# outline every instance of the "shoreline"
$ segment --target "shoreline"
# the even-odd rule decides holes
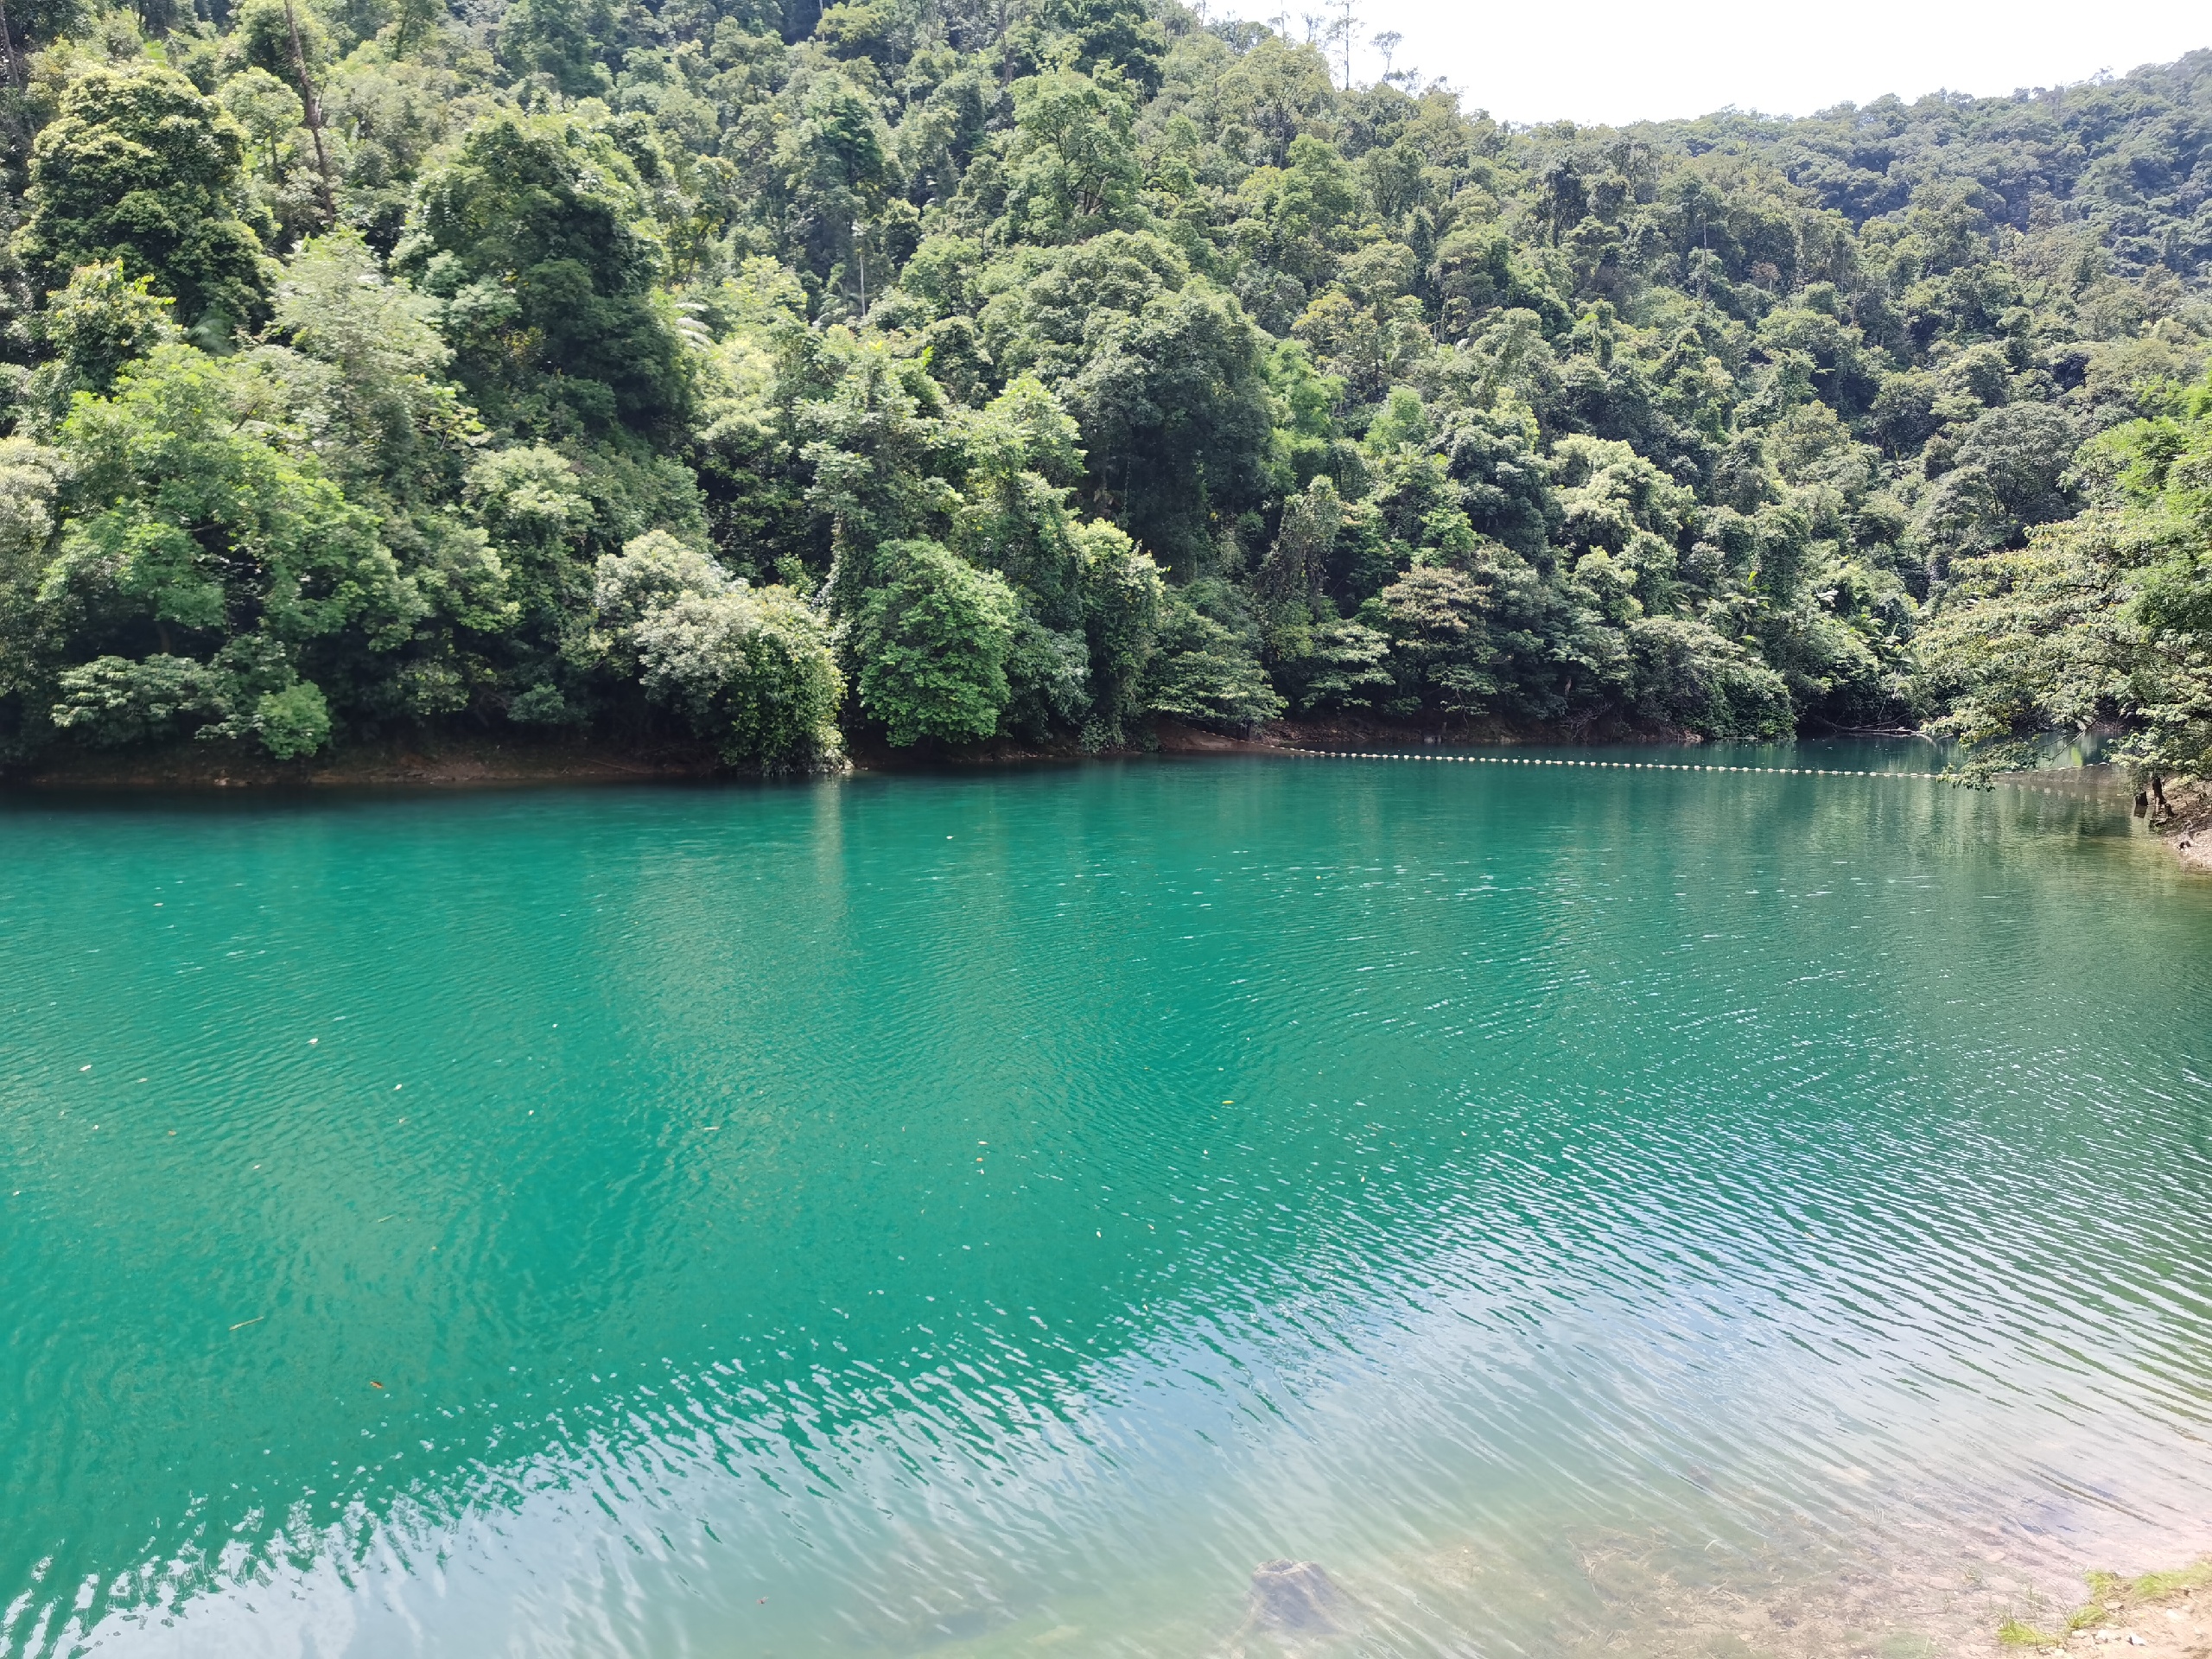
[[[2145,1659],[2199,1659],[2212,1649],[2212,1554],[2176,1569],[2149,1572],[2132,1580],[2105,1571],[2087,1573],[2088,1599],[2070,1610],[2054,1609],[2040,1618],[2010,1617],[1999,1628],[1995,1637],[2001,1650],[2058,1656],[2117,1644],[2142,1653]]]
[[[2175,784],[2167,792],[2172,810],[2152,827],[2185,871],[2212,875],[2212,785],[2199,781]]]
[[[605,740],[413,739],[362,744],[324,763],[279,763],[244,746],[184,744],[130,754],[78,754],[49,766],[0,775],[0,795],[182,793],[311,795],[353,790],[464,791],[591,785],[702,784],[762,776],[726,769],[710,747],[677,740],[626,745]],[[863,745],[832,770],[850,774],[893,775],[1149,756],[1279,755],[1369,748],[1629,745],[1661,748],[1695,747],[1706,741],[1692,733],[1622,728],[1573,732],[1488,724],[1448,734],[1377,720],[1282,721],[1239,738],[1160,717],[1141,742],[1090,753],[1074,746],[1026,746],[1005,741],[963,753],[911,753]],[[2212,785],[2183,781],[2169,786],[2172,811],[2145,827],[2185,873],[2212,875]]]
[[[361,787],[490,788],[552,784],[702,781],[762,776],[726,768],[710,746],[681,740],[656,740],[637,745],[598,739],[543,740],[420,736],[360,744],[322,761],[281,763],[245,745],[179,743],[164,748],[117,753],[85,753],[0,777],[0,790],[32,792],[174,791],[312,791]],[[1251,737],[1236,737],[1162,717],[1154,722],[1144,741],[1090,753],[1072,744],[1033,746],[1002,740],[966,753],[900,753],[876,745],[859,745],[836,770],[890,774],[1166,754],[1278,753],[1298,748],[1545,744],[1567,745],[1593,741],[1669,746],[1701,741],[1682,732],[1609,728],[1596,734],[1487,725],[1447,734],[1382,721],[1274,721]]]

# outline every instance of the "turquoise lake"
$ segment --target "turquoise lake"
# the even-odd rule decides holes
[[[2110,796],[1918,780],[1230,757],[747,785],[270,798],[0,798],[0,1655],[589,1656],[1936,1654],[2095,1564],[2139,1569],[2212,1547],[2212,880],[2183,875]],[[1318,1563],[1339,1592],[1332,1630],[1282,1630],[1247,1596],[1253,1569],[1274,1558]],[[1876,772],[1927,766],[1925,750],[1841,744],[1695,757]]]

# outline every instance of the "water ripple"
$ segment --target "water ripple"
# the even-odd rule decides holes
[[[790,787],[193,809],[21,804],[0,816],[0,1098],[6,1161],[0,1654],[559,1652],[1228,1651],[1252,1564],[1282,1554],[1322,1560],[1353,1597],[1359,1652],[1538,1654],[1666,1645],[1687,1596],[1809,1598],[1873,1553],[2026,1574],[2188,1542],[2212,1507],[2212,1274],[2206,1268],[2211,900],[2133,840],[2123,805],[1827,774],[1911,767],[1871,750],[1800,758],[1821,774],[1236,762]]]

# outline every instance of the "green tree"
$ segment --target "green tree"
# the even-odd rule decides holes
[[[1077,67],[1095,74],[1110,67],[1147,94],[1159,91],[1168,46],[1164,31],[1136,0],[1048,0],[1038,11],[1037,23],[1051,35],[1061,37],[1072,49],[1072,60]]]
[[[1960,561],[1916,645],[1922,696],[1942,711],[1936,728],[1969,744],[1968,773],[1980,777],[2008,764],[2033,764],[2044,736],[2118,724],[2127,730],[2120,751],[2146,770],[2212,776],[2212,380],[2207,380],[2164,417],[2129,423],[2090,447],[2083,469],[2095,494],[2090,510],[2076,518],[2031,531],[2024,547]]]
[[[1011,225],[1024,239],[1046,245],[1083,240],[1103,231],[1127,227],[1134,216],[1141,177],[1132,134],[1135,111],[1114,79],[1097,80],[1077,71],[1063,69],[1019,82],[1014,86],[1016,123],[1008,159],[1009,193],[1007,210]]]
[[[639,678],[648,697],[679,710],[695,733],[715,742],[727,764],[773,768],[808,767],[835,760],[840,749],[836,719],[845,690],[826,625],[795,595],[781,587],[754,589],[663,531],[653,531],[598,561],[594,599],[608,655]]]
[[[266,296],[273,270],[253,232],[239,217],[245,133],[230,114],[173,71],[148,63],[126,67],[92,67],[74,76],[64,91],[55,118],[38,134],[30,158],[28,216],[15,245],[27,268],[57,287],[75,266],[112,261],[174,301],[188,325],[225,340],[234,326],[257,324],[266,314]]]
[[[1144,676],[1154,656],[1165,599],[1165,583],[1157,565],[1119,529],[1107,523],[1077,526],[1071,534],[1083,566],[1084,626],[1090,656],[1090,715],[1084,736],[1093,747],[1127,741],[1128,724],[1144,711]]]
[[[804,404],[798,411],[804,458],[813,471],[809,502],[828,524],[835,562],[826,588],[827,599],[842,614],[852,614],[865,592],[887,580],[884,547],[944,530],[960,500],[946,474],[958,448],[942,392],[915,359],[898,357],[884,341],[858,340],[839,329],[820,341],[816,373],[830,381],[826,395]]]
[[[1274,428],[1256,333],[1232,297],[1196,289],[1154,300],[1141,316],[1109,327],[1067,396],[1080,423],[1091,472],[1101,494],[1116,502],[1122,526],[1182,572],[1194,572],[1211,563],[1218,524],[1257,505],[1263,496]]]
[[[1286,702],[1269,683],[1257,657],[1258,631],[1224,583],[1208,579],[1162,594],[1153,652],[1146,667],[1141,694],[1147,711],[1209,727],[1245,734],[1285,712]]]
[[[563,93],[573,98],[605,93],[613,79],[600,56],[613,42],[614,12],[606,0],[512,0],[500,17],[496,51],[500,66],[515,77],[543,76]]]
[[[1247,211],[1236,232],[1246,257],[1294,279],[1306,293],[1316,289],[1333,270],[1337,254],[1344,248],[1365,204],[1358,182],[1335,148],[1313,133],[1302,133],[1290,143],[1284,168],[1258,168],[1244,180],[1239,194]]]
[[[607,735],[683,728],[750,766],[829,754],[842,664],[865,715],[918,741],[1139,741],[1147,713],[1242,730],[1281,709],[1736,734],[1923,720],[2009,755],[2087,721],[2144,765],[2201,769],[2209,722],[2203,392],[2187,391],[2212,355],[2198,57],[2044,99],[1890,100],[1799,121],[1733,114],[1611,130],[1500,126],[1440,89],[1337,86],[1315,46],[1137,0],[1043,0],[1027,7],[806,0],[519,0],[476,35],[408,0],[238,0],[187,29],[168,3],[101,14],[34,0],[13,10],[25,198],[0,281],[19,364],[0,380],[15,436],[0,448],[0,749],[231,733],[288,754],[408,722],[507,721]],[[331,202],[298,126],[320,105]]]
[[[25,402],[57,426],[76,393],[106,394],[123,366],[181,336],[172,320],[173,301],[152,293],[150,276],[128,277],[120,261],[106,261],[75,269],[66,289],[50,296],[41,321],[47,346],[54,354],[32,375]]]
[[[888,580],[867,594],[852,624],[851,646],[860,664],[857,688],[862,709],[883,725],[893,745],[906,747],[926,739],[957,744],[983,740],[995,733],[1010,694],[1006,670],[1020,614],[1016,598],[1001,576],[977,570],[936,542],[909,540],[887,543],[875,556]]]
[[[2044,406],[2022,404],[1989,410],[1974,422],[1955,452],[1952,467],[1937,480],[1922,506],[1916,528],[1925,540],[1944,554],[1978,554],[2018,543],[2029,527],[2067,516],[2070,506],[2063,478],[2081,440],[2076,429],[2062,412]]]
[[[782,232],[798,252],[802,264],[859,311],[865,247],[856,244],[855,227],[876,219],[898,182],[894,145],[880,111],[846,75],[834,72],[819,75],[810,84],[793,123],[776,149],[785,209]],[[888,286],[892,271],[885,268],[878,276],[879,290]]]
[[[604,127],[569,114],[526,116],[503,110],[472,125],[453,156],[424,175],[393,260],[394,270],[445,302],[445,328],[461,380],[485,409],[524,423],[558,410],[594,431],[620,423],[652,433],[683,414],[690,390],[675,322],[653,294],[665,257],[662,237],[636,166]]]
[[[349,657],[398,645],[423,611],[420,595],[381,543],[374,519],[349,501],[307,454],[303,435],[251,417],[268,407],[266,391],[251,364],[213,360],[188,346],[168,344],[124,371],[111,397],[80,397],[60,434],[72,472],[68,523],[38,593],[79,643],[99,654],[103,666],[73,683],[54,719],[64,728],[120,721],[125,730],[151,707],[206,717],[203,728],[225,736],[255,735],[283,759],[319,748],[331,729],[324,695],[308,673],[346,669]],[[188,700],[177,688],[200,686]]]
[[[286,338],[296,352],[333,372],[318,387],[341,442],[332,447],[332,467],[355,489],[373,487],[410,502],[448,494],[459,476],[461,454],[480,434],[474,416],[444,375],[454,355],[439,328],[441,308],[435,299],[388,278],[373,251],[356,232],[343,230],[308,240],[285,264],[274,292],[272,332]]]
[[[304,105],[292,88],[268,71],[255,66],[229,78],[218,91],[218,101],[237,121],[261,156],[264,174],[272,179],[278,171],[281,146],[305,120]]]
[[[963,422],[960,434],[967,485],[954,533],[955,544],[973,563],[999,570],[1027,595],[1049,626],[1063,629],[1080,625],[1084,609],[1082,560],[1063,482],[1081,477],[1082,463],[1076,423],[1036,378],[1023,376],[979,414]]]
[[[305,64],[311,72],[320,71],[331,56],[331,42],[322,19],[314,9],[296,4],[288,8],[283,0],[244,0],[231,11],[229,36],[224,44],[224,58],[250,75],[256,69],[296,90],[296,67],[291,44],[296,29]]]
[[[579,613],[590,591],[592,567],[584,560],[584,541],[596,518],[571,459],[543,445],[525,445],[493,451],[469,465],[464,495],[499,560],[502,576],[498,594],[514,607],[528,632],[540,639],[559,638],[569,619]]]
[[[1727,639],[1706,625],[1689,618],[1644,617],[1631,623],[1628,630],[1632,664],[1631,705],[1637,715],[1656,724],[1677,727],[1714,738],[1769,739],[1788,736],[1796,726],[1796,709],[1783,678],[1741,643]]]

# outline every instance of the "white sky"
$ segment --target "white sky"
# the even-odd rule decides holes
[[[1395,66],[1447,79],[1473,108],[1521,123],[1568,118],[1588,124],[1694,116],[1727,106],[1801,116],[1847,100],[1863,104],[1891,91],[1908,100],[1940,89],[1988,95],[2087,79],[2106,68],[2117,73],[2212,44],[2212,7],[2196,0],[1358,0],[1358,78],[1370,79],[1382,67],[1368,41],[1384,29],[1401,33]],[[1341,0],[1247,0],[1215,10],[1265,19],[1286,13],[1292,34],[1303,34],[1305,13],[1340,15]]]

